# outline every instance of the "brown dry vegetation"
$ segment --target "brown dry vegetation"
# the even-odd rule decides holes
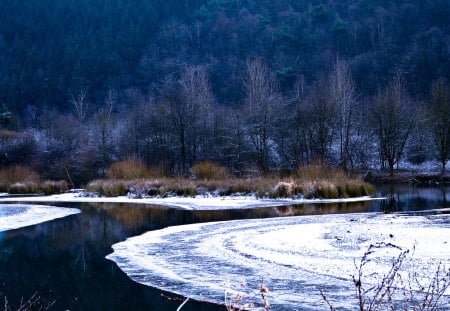
[[[281,178],[277,176],[255,177],[246,179],[233,177],[222,166],[209,162],[200,162],[193,166],[194,178],[149,177],[148,170],[144,165],[133,160],[126,160],[113,165],[110,170],[110,176],[116,177],[104,180],[94,180],[88,184],[87,190],[107,196],[130,195],[134,197],[157,196],[192,196],[209,193],[220,196],[238,194],[255,194],[259,197],[278,198],[293,198],[297,197],[314,198],[339,198],[356,197],[370,195],[375,192],[374,187],[357,176],[349,176],[340,170],[322,166],[310,166],[299,168],[292,176]],[[123,173],[128,169],[133,172],[130,174]],[[142,168],[142,174],[137,171]]]
[[[127,158],[127,159],[117,162],[111,165],[109,169],[109,178],[115,179],[132,180],[142,178],[150,178],[150,171],[143,161],[139,159],[135,158]]]
[[[194,174],[196,179],[205,180],[222,180],[226,179],[230,176],[229,175],[225,167],[219,165],[211,162],[209,161],[204,161],[194,164],[193,168]]]
[[[12,194],[36,194],[41,193],[50,194],[61,193],[69,189],[69,184],[65,181],[42,181],[38,173],[26,167],[20,166],[14,166],[0,170],[0,192],[6,192]]]

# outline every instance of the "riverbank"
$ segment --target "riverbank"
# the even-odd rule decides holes
[[[327,199],[283,198],[274,199],[266,198],[259,198],[253,194],[246,195],[224,196],[201,195],[186,197],[179,196],[165,197],[157,197],[137,198],[129,196],[106,197],[102,196],[92,196],[84,191],[79,190],[75,192],[45,196],[32,196],[20,197],[16,196],[12,197],[5,196],[0,198],[0,203],[15,203],[19,202],[24,203],[116,203],[145,204],[163,206],[180,209],[189,210],[213,210],[236,209],[244,209],[281,206],[314,203],[345,203],[378,200],[385,199],[368,196],[364,196],[352,198]]]
[[[376,189],[358,175],[350,174],[341,170],[326,166],[314,165],[301,167],[287,175],[281,173],[257,174],[253,176],[239,177],[229,174],[224,167],[208,162],[201,162],[194,165],[190,176],[166,176],[157,171],[148,169],[141,161],[131,159],[115,163],[109,168],[108,177],[91,181],[84,187],[94,196],[102,196],[113,197],[127,195],[134,198],[173,197],[173,196],[192,197],[200,195],[205,196],[227,196],[254,195],[259,198],[328,199],[349,198],[374,195]],[[57,194],[66,192],[69,188],[69,183],[65,181],[43,181],[38,174],[24,167],[14,167],[2,171],[0,175],[0,192],[5,192],[11,194]]]
[[[264,175],[250,176],[245,178],[233,176],[227,173],[223,167],[207,162],[195,164],[191,178],[181,177],[153,176],[149,173],[141,174],[145,170],[134,168],[138,164],[131,161],[130,163],[118,163],[120,170],[114,166],[110,169],[110,177],[106,179],[100,179],[92,181],[85,187],[89,191],[104,196],[115,196],[126,195],[137,198],[158,197],[169,197],[176,196],[191,197],[199,195],[206,196],[230,196],[253,195],[259,198],[270,199],[284,198],[297,199],[332,199],[368,196],[375,194],[375,188],[358,175],[350,175],[341,170],[326,166],[320,166],[314,165],[302,167],[286,176],[276,173]],[[129,174],[135,170],[136,174]]]

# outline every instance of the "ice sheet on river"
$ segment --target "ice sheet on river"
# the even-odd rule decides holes
[[[246,282],[246,290],[258,289],[262,281],[271,290],[269,300],[274,310],[307,310],[328,309],[320,294],[322,288],[338,310],[356,310],[355,290],[352,278],[356,273],[356,265],[371,244],[380,242],[391,243],[414,251],[403,264],[402,268],[410,272],[414,267],[426,277],[432,276],[440,262],[450,269],[450,215],[409,216],[396,214],[374,214],[357,214],[292,217],[207,223],[172,227],[157,231],[152,231],[113,245],[114,252],[106,257],[115,262],[130,277],[137,282],[200,300],[207,300],[220,303],[224,301],[224,282],[229,282],[231,288],[239,290],[241,282]],[[399,251],[392,248],[383,248],[374,253],[374,261],[365,267],[365,274],[376,273],[373,280],[368,277],[368,282],[378,282],[382,274],[390,268],[393,258],[397,256]],[[254,300],[259,301],[259,294]]]
[[[48,196],[16,197],[12,197],[0,198],[0,202],[16,202],[20,199],[20,202],[59,202],[116,203],[151,204],[189,210],[212,210],[235,209],[281,206],[297,204],[321,203],[358,202],[384,199],[366,196],[353,198],[331,199],[264,199],[251,195],[216,197],[218,196],[205,196],[199,195],[195,197],[171,197],[163,198],[159,197],[138,199],[125,196],[113,197],[86,197],[79,193],[66,193]]]
[[[80,210],[72,208],[66,208],[50,206],[35,205],[0,204],[0,232],[13,229],[29,226],[75,214],[80,213]]]

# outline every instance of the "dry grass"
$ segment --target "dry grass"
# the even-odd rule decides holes
[[[450,287],[450,271],[440,263],[435,267],[430,265],[419,270],[413,264],[414,260],[410,259],[405,271],[404,264],[410,251],[390,243],[378,242],[380,243],[371,244],[361,259],[359,265],[355,262],[356,274],[352,276],[356,292],[356,299],[355,308],[361,311],[400,310],[447,310],[445,303],[441,301],[445,293]],[[397,252],[397,256],[392,258],[391,266],[384,269],[379,267],[378,260],[378,252],[386,252],[386,250]],[[320,290],[321,295],[331,311],[337,310],[325,292]],[[374,278],[378,275],[381,276],[374,285]],[[366,272],[366,269],[370,271],[370,273]],[[376,269],[377,273],[372,272]]]
[[[42,182],[38,173],[26,167],[20,166],[13,166],[0,170],[0,192],[6,192],[12,194],[35,194],[44,193],[48,195],[51,194],[63,193],[69,189],[69,184],[65,181],[49,181],[49,180]]]
[[[13,166],[0,170],[0,191],[15,194],[40,193],[39,184],[39,175],[34,171],[26,167],[20,166]]]
[[[188,179],[168,178],[164,178],[160,179],[141,179],[129,180],[119,179],[95,180],[89,183],[86,187],[88,191],[98,193],[105,196],[119,196],[128,195],[135,198],[140,198],[150,196],[159,196],[163,197],[168,196],[195,196],[197,193],[197,187],[194,181]]]
[[[194,163],[193,170],[196,178],[200,180],[223,180],[228,179],[229,175],[226,168],[217,164],[207,161],[202,161],[204,162],[199,162],[195,164]]]
[[[366,182],[359,176],[348,176],[344,171],[326,166],[308,166],[304,167],[300,167],[296,172],[294,176],[298,187],[303,189],[301,192],[306,196],[310,197],[329,198],[343,198],[365,196],[374,194],[375,188],[370,184]]]
[[[20,182],[38,182],[40,178],[38,174],[34,171],[26,167],[20,166],[12,166],[14,167],[10,167],[0,170],[0,182],[4,183],[5,184],[12,184]]]
[[[373,186],[365,182],[359,177],[347,177],[345,173],[335,169],[320,167],[307,167],[297,171],[293,176],[283,179],[275,176],[248,178],[247,179],[226,177],[221,172],[215,179],[212,172],[215,166],[202,162],[200,171],[205,174],[200,174],[203,178],[194,180],[183,178],[141,178],[132,180],[120,179],[98,180],[89,183],[87,189],[106,196],[129,195],[135,197],[158,196],[193,196],[207,193],[220,196],[254,194],[259,197],[282,198],[341,198],[365,196],[373,194],[375,190]]]
[[[253,289],[248,288],[246,282],[241,282],[237,288],[230,288],[228,282],[226,282],[224,292],[224,300],[225,306],[227,311],[233,311],[256,310],[272,310],[268,299],[269,292],[268,288],[261,283],[258,289]]]
[[[128,185],[126,180],[108,179],[100,179],[92,181],[87,185],[86,189],[89,191],[98,193],[102,195],[110,197],[117,196],[122,196],[128,194]]]
[[[68,182],[63,180],[59,181],[53,181],[47,180],[39,187],[41,187],[43,192],[47,195],[54,194],[63,193],[68,190],[69,190],[69,186]]]
[[[151,177],[151,173],[149,169],[143,161],[137,158],[127,158],[127,159],[117,162],[111,165],[109,169],[109,177],[113,179],[124,180],[133,180],[143,178],[147,178]]]

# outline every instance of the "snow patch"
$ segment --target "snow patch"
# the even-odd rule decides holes
[[[16,229],[37,224],[56,219],[79,213],[82,212],[78,209],[36,205],[24,205],[4,204],[0,204],[0,232],[8,230]]]
[[[321,289],[328,293],[338,310],[354,310],[356,301],[352,276],[356,274],[356,265],[371,244],[382,242],[395,244],[405,249],[415,250],[410,261],[403,263],[407,272],[414,268],[431,277],[439,262],[450,268],[450,220],[449,215],[415,216],[390,215],[371,213],[361,214],[329,215],[230,221],[169,227],[162,230],[152,231],[113,245],[114,252],[106,257],[118,264],[120,268],[136,282],[196,299],[222,303],[224,298],[224,282],[234,284],[237,289],[244,281],[249,288],[259,288],[262,281],[272,291],[269,300],[274,310],[314,310],[327,308],[320,294]],[[364,272],[377,274],[379,280],[390,267],[396,254],[395,250],[380,250],[373,265]]]
[[[236,209],[283,206],[297,204],[321,203],[356,202],[385,199],[383,198],[375,198],[367,196],[355,198],[337,199],[266,199],[258,198],[254,195],[244,196],[240,196],[208,197],[199,195],[195,197],[140,198],[130,198],[126,196],[114,197],[85,197],[80,195],[80,193],[66,193],[57,195],[43,196],[4,198],[0,198],[0,202],[58,202],[114,203],[151,204],[189,210],[213,210]]]

